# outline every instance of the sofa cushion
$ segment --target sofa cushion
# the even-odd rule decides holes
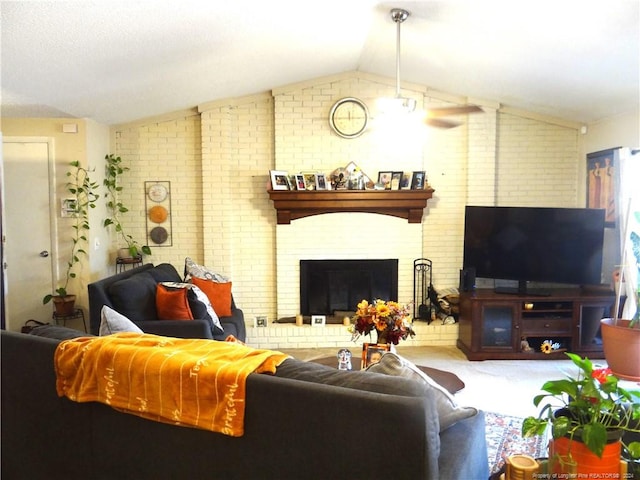
[[[425,390],[423,384],[398,376],[394,377],[376,374],[364,371],[346,371],[315,363],[302,361],[295,359],[286,359],[277,369],[275,375],[284,378],[335,386],[378,393],[412,397],[419,396],[424,396]]]
[[[155,299],[157,282],[149,272],[143,272],[128,278],[115,282],[109,287],[109,291],[113,304],[114,309],[129,319],[134,322],[146,320],[158,319]]]
[[[181,282],[182,279],[173,265],[166,263],[162,263],[147,271],[153,278],[157,283],[164,282]]]
[[[185,257],[185,281],[193,277],[212,280],[217,282],[224,283],[229,282],[228,278],[214,271],[210,268],[196,263],[189,257]]]
[[[193,319],[202,319],[209,320],[214,334],[222,334],[224,331],[219,319],[206,294],[199,288],[191,283],[177,282],[162,282],[162,285],[169,289],[180,289],[185,293],[191,313]]]
[[[220,317],[232,316],[231,305],[232,305],[231,296],[232,282],[221,283],[196,277],[192,277],[191,282],[206,294],[214,310]]]
[[[459,421],[477,414],[477,409],[473,407],[468,407],[458,406],[453,397],[447,390],[432,379],[412,363],[396,354],[392,352],[385,352],[380,361],[367,367],[366,371],[371,372],[403,377],[423,383],[425,387],[433,391],[440,423],[440,431],[443,431]]]
[[[188,300],[187,290],[183,288],[172,288],[162,283],[158,283],[156,290],[156,308],[159,320],[193,320],[194,318]]]
[[[73,339],[74,338],[90,336],[95,336],[88,333],[63,326],[47,324],[35,327],[28,333],[31,335],[61,340]]]
[[[102,307],[101,314],[100,336],[104,336],[116,333],[124,332],[145,333],[125,316],[105,305]]]

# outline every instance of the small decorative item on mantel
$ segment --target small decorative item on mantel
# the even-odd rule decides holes
[[[362,335],[370,335],[374,330],[377,335],[377,344],[392,344],[397,345],[400,340],[405,340],[408,336],[415,337],[415,332],[413,329],[409,307],[405,305],[400,305],[398,302],[375,299],[371,305],[367,300],[363,299],[357,306],[357,310],[353,318],[353,325],[349,328],[352,335],[352,340],[355,341]]]

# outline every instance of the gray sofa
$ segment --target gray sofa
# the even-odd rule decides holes
[[[221,316],[220,321],[224,332],[216,331],[209,320],[198,319],[190,321],[176,320],[158,320],[155,301],[156,285],[160,282],[181,282],[182,278],[173,265],[166,263],[155,266],[148,264],[99,280],[88,285],[90,332],[95,335],[99,333],[102,306],[106,305],[127,317],[146,333],[183,338],[211,338],[222,341],[231,334],[242,341],[246,341],[246,329],[243,312],[236,305],[232,295],[231,316]]]
[[[365,372],[346,372],[293,359],[285,360],[275,375],[253,374],[248,376],[244,436],[235,438],[212,432],[155,422],[117,411],[100,403],[76,403],[56,395],[53,356],[59,340],[32,335],[1,331],[2,480],[25,479],[161,480],[166,479],[303,479],[307,480],[374,479],[487,479],[489,475],[483,412],[458,422],[441,433],[432,395],[422,384],[404,378]]]

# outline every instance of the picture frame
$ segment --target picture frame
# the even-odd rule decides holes
[[[384,187],[385,190],[391,189],[391,179],[392,181],[393,172],[391,171],[380,171],[378,174],[378,184]]]
[[[391,184],[390,189],[393,190],[399,190],[400,188],[401,181],[403,176],[403,172],[401,171],[394,171],[392,174]]]
[[[321,172],[315,171],[301,171],[303,172],[299,172],[304,176],[306,189],[309,190],[315,190],[316,188],[316,179],[315,181],[316,175]]]
[[[290,190],[290,183],[288,174],[286,171],[278,170],[270,170],[270,174],[271,180],[272,190]]]
[[[614,228],[616,219],[617,209],[616,201],[617,195],[617,177],[616,166],[614,161],[615,151],[620,147],[589,153],[587,155],[587,192],[586,207],[592,209],[605,209],[605,226]]]
[[[364,172],[362,170],[355,162],[351,161],[345,166],[345,169],[349,176],[351,176],[354,172],[359,171],[362,176],[365,187],[366,187],[373,182],[372,181],[370,177]]]
[[[379,361],[382,355],[386,352],[390,351],[390,344],[384,344],[364,343],[363,347],[361,363],[361,369],[364,370],[369,366]]]
[[[259,328],[266,328],[268,324],[267,317],[266,315],[260,315],[254,317],[254,327]]]
[[[414,171],[412,175],[411,188],[413,190],[420,190],[424,189],[425,183],[425,171]]]
[[[329,184],[325,174],[323,173],[319,173],[315,174],[315,186],[316,190],[325,190],[329,189],[328,186]]]
[[[300,174],[297,174],[293,177],[295,177],[295,182],[296,190],[306,190],[306,181],[304,175]]]
[[[326,316],[324,315],[312,315],[311,318],[311,326],[314,327],[321,327],[326,325]]]
[[[400,184],[400,189],[403,190],[407,190],[411,189],[413,173],[411,172],[403,172],[402,178]]]

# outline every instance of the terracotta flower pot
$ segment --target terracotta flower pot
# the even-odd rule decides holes
[[[609,367],[616,376],[623,379],[635,381],[640,381],[640,324],[637,323],[633,328],[629,328],[630,320],[618,320],[616,326],[614,319],[609,318],[601,319],[601,328],[605,358]]]
[[[54,296],[52,299],[54,306],[56,314],[60,316],[72,315],[74,313],[76,296],[74,295],[67,295],[63,297],[61,296]]]

